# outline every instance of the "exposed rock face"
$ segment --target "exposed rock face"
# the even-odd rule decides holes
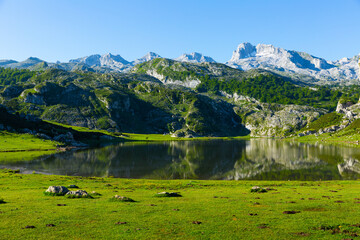
[[[347,108],[353,105],[354,105],[354,103],[349,101],[345,102],[343,102],[339,101],[337,105],[336,111],[337,113],[341,113],[346,114],[348,112]]]
[[[144,62],[151,61],[153,59],[157,58],[161,58],[161,56],[155,53],[151,52],[148,53],[141,58],[138,59],[133,61],[133,62],[130,63],[134,66],[137,64],[143,63]]]
[[[241,116],[246,128],[251,131],[250,136],[281,136],[293,134],[310,122],[313,121],[322,115],[326,113],[326,110],[305,106],[261,103],[257,101],[247,97],[237,95],[235,96],[227,96],[234,99],[236,106],[233,110],[240,116]]]
[[[331,62],[321,58],[316,57],[306,53],[302,52],[293,51],[275,47],[271,45],[261,44],[254,46],[249,43],[241,43],[233,53],[232,58],[226,63],[230,66],[244,70],[247,70],[255,68],[262,68],[276,71],[277,73],[284,74],[288,76],[294,75],[311,77],[306,79],[300,77],[300,81],[320,81],[324,82],[328,81],[333,82],[339,82],[347,84],[354,83],[358,83],[358,79],[360,75],[358,63],[359,55],[352,58],[344,58],[340,60]]]
[[[201,53],[194,52],[190,54],[184,54],[174,60],[182,62],[198,63],[209,62],[215,63],[216,61],[210,57],[202,55]]]

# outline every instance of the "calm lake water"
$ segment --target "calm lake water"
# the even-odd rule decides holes
[[[250,140],[222,141],[186,141],[151,143],[123,143],[100,148],[67,152],[39,158],[29,161],[10,164],[0,163],[0,168],[6,168],[20,169],[25,172],[30,172],[34,171],[42,173],[53,174],[83,176],[111,176],[125,178],[170,179],[218,179],[229,180],[252,179],[275,180],[309,180],[356,179],[360,178],[360,148],[331,145],[313,144],[308,144],[267,139],[252,139]]]

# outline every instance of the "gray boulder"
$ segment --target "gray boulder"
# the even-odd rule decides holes
[[[84,190],[78,190],[74,191],[70,191],[65,194],[70,197],[70,196],[73,197],[87,197],[90,195]]]
[[[65,187],[63,186],[49,186],[49,187],[46,191],[46,192],[51,193],[58,194],[62,194],[64,195],[70,191]]]

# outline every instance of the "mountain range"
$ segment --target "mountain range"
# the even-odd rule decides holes
[[[359,70],[359,55],[349,58],[345,58],[335,61],[329,61],[322,58],[316,57],[304,52],[301,52],[275,47],[273,45],[259,44],[255,46],[249,43],[241,43],[233,53],[231,59],[224,64],[231,67],[242,70],[247,70],[261,68],[302,82],[318,84],[337,83],[348,85],[349,84],[359,84],[360,71]],[[129,62],[119,55],[115,55],[108,53],[103,55],[97,54],[71,60],[68,62],[62,62],[50,63],[34,57],[30,57],[24,61],[18,62],[14,60],[0,60],[0,67],[39,70],[54,68],[70,71],[80,70],[105,73],[112,72],[128,72],[136,65],[162,56],[152,52],[150,52],[141,58]],[[196,52],[189,54],[184,54],[174,59],[176,61],[194,63],[216,63],[215,59]]]

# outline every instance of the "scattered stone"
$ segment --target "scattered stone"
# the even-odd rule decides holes
[[[31,228],[35,228],[35,226],[29,225],[28,225],[24,227],[26,228],[24,229]]]
[[[68,188],[80,188],[76,185],[69,185]]]
[[[258,228],[262,229],[269,228],[268,224],[261,224],[257,226]]]
[[[49,187],[45,192],[45,194],[50,195],[55,195],[53,196],[59,195],[57,196],[62,196],[68,193],[69,191],[66,187],[62,186],[49,186]]]
[[[284,211],[283,214],[293,214],[300,213],[300,211]]]
[[[294,235],[301,236],[308,236],[311,234],[303,232],[298,232],[300,233],[294,233]]]
[[[115,195],[114,197],[109,200],[114,201],[129,202],[136,202],[132,199],[124,196]]]
[[[127,222],[118,222],[114,224],[119,225],[127,224]]]
[[[191,223],[199,225],[200,224],[202,224],[202,222],[198,221],[194,221]]]
[[[57,204],[57,206],[66,206],[66,204]]]
[[[66,196],[70,198],[91,198],[91,196],[84,190],[78,190],[74,191],[70,191],[66,193]]]
[[[183,196],[176,192],[161,192],[159,193],[158,193],[154,196],[157,197],[181,197]]]
[[[251,192],[253,192],[264,193],[268,191],[264,188],[258,186],[254,186],[251,188]]]
[[[55,227],[55,225],[53,224],[46,224],[47,227]]]
[[[257,216],[259,214],[255,213],[250,213],[247,215],[252,216]]]

